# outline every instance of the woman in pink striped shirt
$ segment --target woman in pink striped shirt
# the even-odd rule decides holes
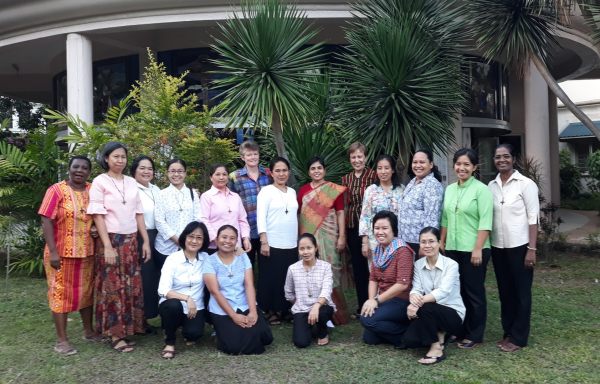
[[[209,172],[212,186],[209,190],[202,194],[200,201],[201,220],[206,226],[208,230],[210,241],[208,252],[210,254],[216,252],[217,248],[215,241],[218,229],[225,225],[230,225],[236,228],[240,234],[237,246],[239,247],[243,244],[244,251],[248,253],[251,249],[250,234],[250,228],[242,201],[238,194],[231,191],[227,186],[229,179],[228,168],[223,164],[217,163],[211,165]]]

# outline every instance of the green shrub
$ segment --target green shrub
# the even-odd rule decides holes
[[[562,150],[559,152],[560,176],[560,188],[561,196],[567,199],[572,198],[578,195],[582,188],[581,180],[582,176],[578,167],[571,162],[571,153],[567,150]]]

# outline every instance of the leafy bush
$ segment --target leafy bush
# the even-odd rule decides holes
[[[578,167],[571,162],[571,153],[567,150],[562,150],[559,152],[560,176],[560,188],[561,196],[568,199],[577,196],[583,187],[582,188],[581,180],[582,176]]]
[[[575,199],[565,199],[561,201],[561,207],[567,209],[579,210],[590,211],[597,210],[600,205],[600,194],[597,193],[593,194],[588,194],[587,197],[582,194]]]
[[[25,222],[14,221],[11,225],[11,249],[15,250],[10,265],[10,272],[15,271],[25,273],[29,275],[40,276],[44,276],[44,268],[43,255],[46,242],[45,241],[39,220],[29,220]]]

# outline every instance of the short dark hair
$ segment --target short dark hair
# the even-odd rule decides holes
[[[431,162],[433,162],[433,153],[429,150],[425,149],[421,149],[419,150],[418,150],[414,153],[412,158],[414,159],[414,156],[418,153],[424,153],[427,157],[427,159]],[[434,164],[433,168],[432,168],[431,172],[436,179],[440,182],[442,182],[442,176],[437,165]],[[409,166],[408,169],[407,173],[411,179],[415,177],[416,177],[412,169],[412,166]]]
[[[314,156],[309,159],[307,163],[307,170],[310,170],[310,168],[313,164],[318,162],[319,163],[322,165],[325,170],[326,166],[325,168],[325,162],[323,158],[319,156]]]
[[[209,169],[209,175],[212,176],[213,176],[217,169],[222,167],[225,168],[226,173],[228,173],[228,167],[225,165],[221,163],[214,163],[213,165],[212,163]]]
[[[174,159],[169,160],[166,165],[166,170],[168,171],[171,165],[176,164],[180,164],[183,166],[184,170],[187,170],[187,166],[185,161],[181,159],[177,158],[172,158]]]
[[[470,162],[474,165],[478,165],[478,156],[476,152],[472,149],[470,148],[464,148],[459,150],[454,154],[453,161],[454,165],[461,156],[466,156],[468,157]]]
[[[398,220],[397,216],[393,212],[385,210],[378,212],[374,217],[372,223],[373,221],[373,230],[377,221],[381,219],[388,219],[392,228],[395,237],[399,236],[398,235]]]
[[[217,237],[219,236],[221,232],[227,229],[232,229],[236,234],[237,237],[239,234],[238,229],[231,225],[224,225],[220,227],[217,232]]]
[[[154,162],[151,157],[144,155],[140,155],[142,156],[139,156],[134,159],[130,168],[130,175],[135,178],[135,174],[139,165],[140,161],[147,160],[151,162],[153,170],[153,174],[154,176],[156,171]]]
[[[438,241],[440,241],[441,237],[440,230],[437,228],[429,226],[422,229],[419,234],[419,237],[424,234],[431,233],[435,236]]]
[[[127,157],[128,153],[128,150],[126,146],[120,142],[116,141],[111,141],[106,143],[101,153],[98,158],[98,163],[103,169],[107,171],[109,170],[109,166],[106,161],[106,157],[110,156],[111,153],[120,148],[123,148],[125,151]]]
[[[516,157],[516,151],[514,147],[509,143],[504,143],[497,145],[494,150],[494,156],[496,152],[496,151],[501,148],[505,148],[508,150],[512,157]]]
[[[375,166],[374,169],[376,173],[377,167],[379,162],[385,160],[389,162],[392,170],[393,172],[391,178],[392,186],[392,190],[401,185],[400,184],[399,178],[398,176],[395,167],[395,163],[394,159],[390,156],[386,154],[381,154],[383,155],[378,156],[375,162]],[[380,185],[380,181],[378,176],[376,175],[375,179],[375,183],[378,187]]]
[[[299,246],[300,241],[305,238],[310,240],[316,248],[318,247],[316,238],[315,237],[315,236],[309,233],[304,233],[298,237],[297,245]],[[318,248],[315,253],[315,258],[319,258],[319,255]]]
[[[203,242],[200,251],[203,252],[207,250],[210,244],[209,234],[206,226],[204,223],[197,221],[193,221],[189,223],[184,229],[179,237],[178,242],[181,249],[184,250],[186,249],[185,246],[186,237],[197,229],[200,228],[203,234]]]
[[[292,171],[291,170],[290,164],[288,160],[282,157],[277,156],[270,160],[269,168],[272,174],[275,165],[279,162],[283,162],[287,166],[288,170]],[[272,184],[274,183],[274,179],[270,174],[269,179],[269,183]]]
[[[86,160],[89,166],[90,170],[92,169],[92,165],[91,161],[88,157],[81,155],[76,155],[71,157],[68,164],[68,168],[70,168],[73,162],[78,159],[85,160]]]

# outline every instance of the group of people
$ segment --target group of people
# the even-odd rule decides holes
[[[128,163],[127,148],[119,142],[107,143],[97,161],[106,172],[87,183],[93,164],[84,156],[72,156],[68,167],[69,179],[49,187],[39,212],[47,245],[44,256],[49,288],[48,298],[57,332],[56,352],[68,355],[77,353],[66,338],[67,313],[79,309],[84,324],[83,341],[109,342],[114,351],[125,353],[135,350],[135,343],[126,336],[157,334],[161,330],[146,321],[160,315],[165,341],[161,354],[164,359],[175,358],[176,331],[181,327],[185,344],[192,345],[202,337],[206,322],[212,326],[218,350],[232,354],[260,354],[274,340],[269,325],[293,323],[293,342],[299,349],[311,345],[313,325],[317,327],[317,345],[329,345],[328,322],[339,326],[357,317],[364,328],[363,340],[368,344],[391,343],[398,349],[428,347],[430,351],[419,362],[427,366],[445,360],[444,347],[455,341],[460,348],[471,349],[482,344],[486,321],[485,273],[490,256],[494,262],[502,306],[503,340],[497,344],[502,351],[513,351],[527,345],[531,307],[531,288],[535,258],[539,205],[536,185],[514,169],[514,149],[508,144],[496,147],[494,162],[500,173],[487,187],[473,177],[479,160],[472,149],[459,150],[454,157],[454,169],[459,180],[444,190],[430,150],[417,150],[412,159],[411,182],[405,187],[400,183],[393,158],[383,154],[376,159],[374,169],[366,168],[367,146],[355,142],[347,150],[354,171],[343,177],[341,186],[326,180],[326,164],[320,156],[310,159],[305,167],[312,181],[296,191],[287,185],[291,170],[288,160],[276,156],[265,169],[259,165],[260,149],[255,141],[245,141],[239,148],[244,167],[231,173],[223,163],[210,166],[211,189],[201,194],[185,185],[186,163],[176,158],[165,165],[170,185],[162,191],[152,183],[156,167],[151,157],[141,155],[131,162],[130,177],[123,174]],[[350,314],[343,293],[354,279],[359,307]],[[254,265],[259,273],[255,289]]]

